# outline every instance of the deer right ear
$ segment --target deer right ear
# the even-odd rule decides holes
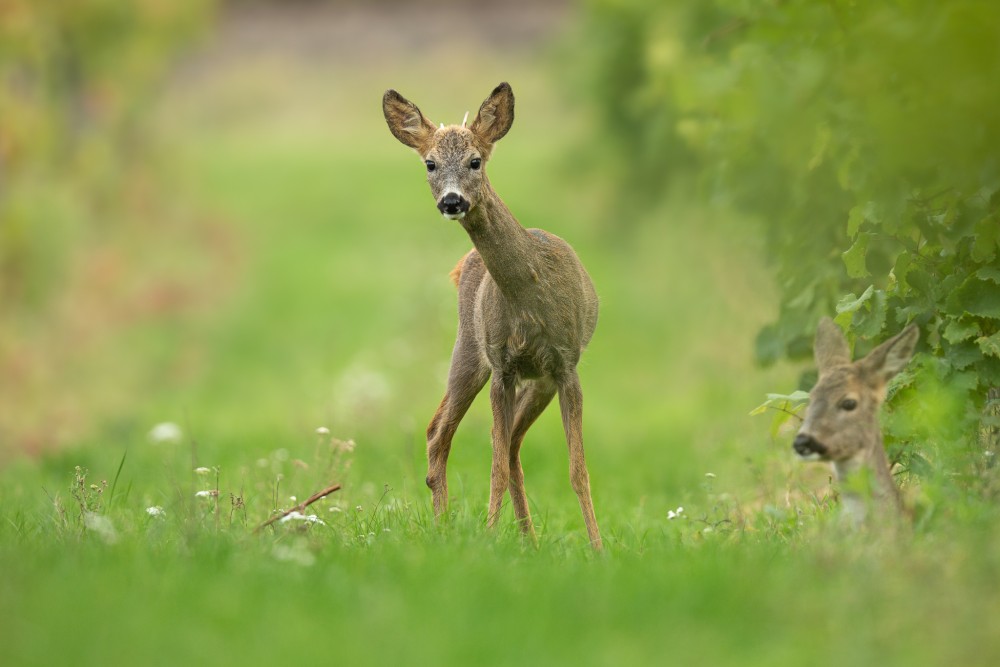
[[[883,384],[897,374],[908,364],[914,353],[919,337],[919,329],[915,323],[911,323],[903,331],[874,349],[866,356],[862,363],[869,376],[875,378]]]
[[[425,148],[435,132],[434,124],[424,116],[416,105],[407,100],[394,90],[390,89],[383,95],[383,110],[386,121],[391,132],[400,142],[414,149],[422,155],[426,152]]]
[[[816,334],[814,348],[815,360],[820,376],[833,367],[850,363],[850,350],[846,338],[840,328],[829,317],[823,317],[819,323]]]
[[[503,82],[496,87],[488,98],[483,102],[475,119],[469,129],[487,146],[491,146],[502,138],[509,131],[514,119],[514,96],[509,83]]]

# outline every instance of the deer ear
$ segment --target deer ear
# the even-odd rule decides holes
[[[488,98],[483,102],[475,119],[469,128],[484,144],[491,145],[500,140],[509,131],[514,119],[514,96],[509,83],[503,82],[496,87]]]
[[[919,339],[919,330],[915,322],[911,324],[894,337],[872,350],[860,363],[865,371],[865,375],[882,383],[886,382],[902,370],[908,364],[914,353],[916,345]]]
[[[816,334],[814,348],[815,359],[818,370],[821,375],[833,367],[850,363],[850,350],[846,339],[840,328],[829,317],[823,317],[819,323]]]
[[[390,89],[383,96],[383,110],[386,121],[391,132],[400,142],[416,150],[423,155],[431,137],[435,131],[433,123],[424,116],[416,105],[407,100],[394,90]]]

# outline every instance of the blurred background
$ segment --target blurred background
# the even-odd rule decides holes
[[[916,438],[941,444],[975,437],[992,386],[1000,385],[998,179],[1000,12],[991,2],[918,0],[906,3],[587,0],[508,3],[200,0],[5,0],[0,12],[0,466],[39,461],[62,475],[75,461],[112,469],[125,450],[149,448],[149,431],[160,422],[177,423],[197,462],[221,465],[237,478],[276,450],[308,461],[318,426],[358,443],[348,481],[375,494],[385,485],[423,501],[424,429],[441,396],[455,327],[455,293],[447,273],[471,245],[462,229],[437,215],[418,160],[387,132],[379,104],[385,88],[397,88],[435,122],[459,122],[503,79],[517,95],[517,120],[488,167],[493,185],[524,226],[546,228],[572,242],[592,275],[602,300],[601,323],[581,366],[587,405],[587,450],[599,509],[634,518],[650,503],[658,515],[699,491],[710,472],[745,505],[789,504],[789,489],[825,489],[826,472],[791,466],[787,437],[748,413],[770,393],[810,387],[810,340],[818,317],[835,314],[862,351],[914,318],[923,326],[927,374],[939,388],[960,384],[938,421],[961,414],[958,428],[898,422],[889,440],[905,464]],[[577,524],[557,411],[551,409],[529,436],[524,458],[532,500]],[[460,431],[452,460],[453,494],[485,506],[490,449],[488,401],[480,398]]]

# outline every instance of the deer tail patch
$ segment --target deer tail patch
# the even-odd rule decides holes
[[[464,264],[469,256],[475,250],[471,250],[461,258],[449,274],[450,279],[457,288],[459,286]]]

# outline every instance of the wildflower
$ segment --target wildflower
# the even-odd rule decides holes
[[[162,422],[154,426],[149,432],[148,437],[153,444],[175,444],[180,442],[183,436],[181,428],[176,423],[170,422]]]
[[[165,512],[161,506],[153,506],[146,508],[146,513],[151,517],[161,517],[165,515]]]
[[[198,467],[194,469],[194,473],[201,475],[207,475],[211,473],[212,472],[210,468],[206,467]]]
[[[714,473],[708,472],[704,474],[706,478],[712,479],[716,478],[716,475]]]
[[[322,427],[317,428],[316,430],[316,434],[321,436],[325,436],[330,434],[330,430],[326,427],[320,426]]]
[[[293,503],[297,503],[297,498],[295,495],[291,495],[290,497],[289,495],[289,500]]]
[[[276,544],[273,549],[272,554],[277,560],[296,564],[308,567],[315,563],[315,556],[308,550],[305,540],[301,540],[290,545],[280,544]]]
[[[195,496],[199,498],[203,498],[218,497],[219,493],[218,489],[211,489],[209,490],[203,490],[196,492]]]
[[[280,519],[278,523],[286,523],[290,521],[301,521],[307,523],[314,523],[322,525],[326,525],[324,521],[322,520],[315,514],[305,515],[297,511],[293,511]]]
[[[105,516],[92,512],[87,512],[84,516],[84,523],[87,529],[98,535],[108,544],[114,544],[118,538],[116,531],[110,519]]]
[[[668,520],[672,520],[677,518],[681,518],[682,512],[683,514],[684,508],[679,506],[676,510],[669,510],[667,516]]]

